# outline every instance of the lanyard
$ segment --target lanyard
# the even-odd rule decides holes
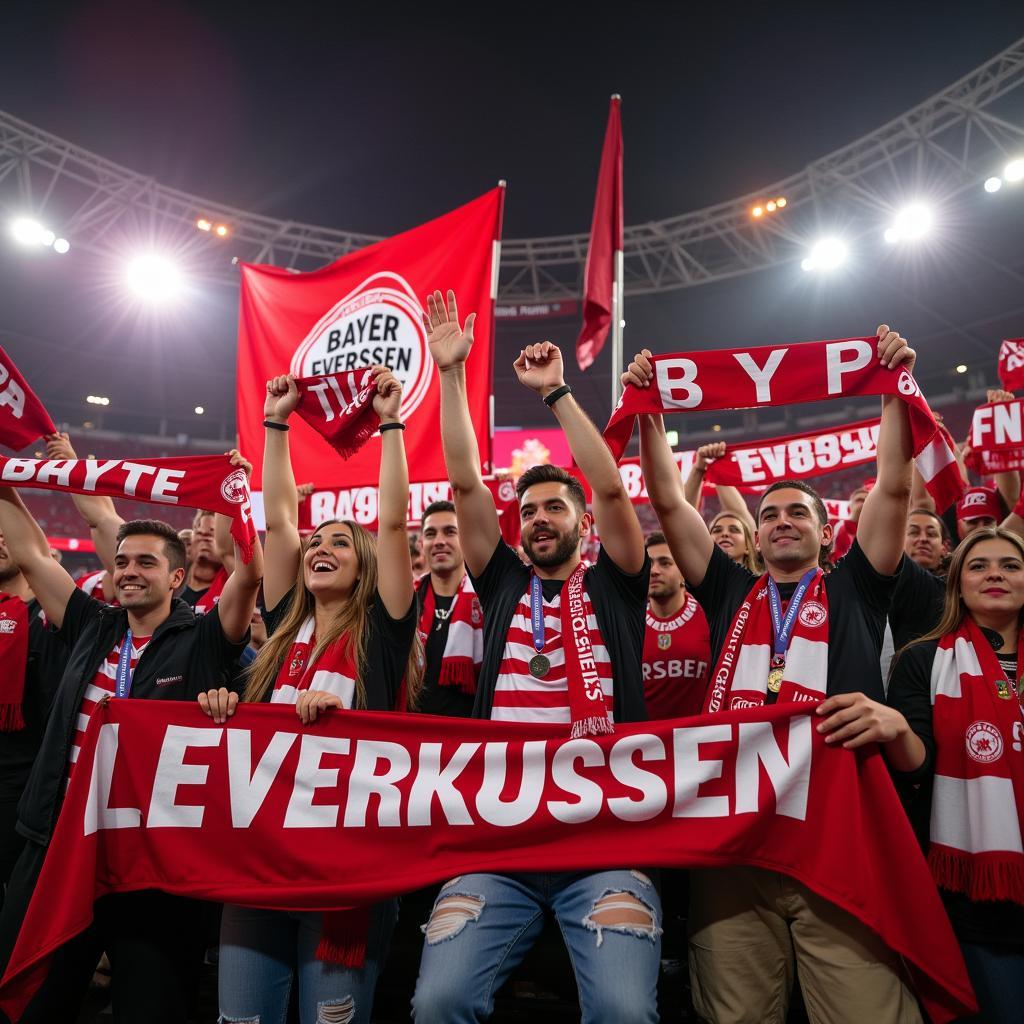
[[[537,652],[542,651],[545,643],[545,631],[542,584],[537,574],[531,574],[530,584],[531,620],[534,647]]]
[[[131,668],[132,640],[132,634],[130,628],[124,637],[120,650],[116,676],[116,696],[120,698],[129,697],[131,689],[133,673]]]
[[[774,635],[773,644],[773,652],[776,656],[784,658],[790,645],[793,627],[803,599],[810,584],[817,574],[818,569],[814,568],[807,571],[801,579],[790,601],[784,619],[781,612],[781,599],[775,582],[769,575],[767,588]]]

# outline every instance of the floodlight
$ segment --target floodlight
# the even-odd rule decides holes
[[[197,405],[194,409],[195,415],[203,415],[205,411],[203,406]]]
[[[56,236],[54,232],[48,229],[43,229],[39,237],[39,240],[42,245],[49,247],[53,245],[56,239]]]
[[[212,228],[212,224],[207,218],[201,218],[196,221],[196,226],[200,231],[209,232]]]
[[[102,406],[106,406],[110,404],[110,399],[105,396],[88,395],[86,398],[87,403]]]
[[[809,257],[802,261],[801,267],[806,271],[819,270],[831,270],[836,268],[844,262],[848,253],[847,247],[843,241],[834,237],[820,240],[813,247]]]
[[[891,244],[901,241],[918,239],[925,236],[931,228],[933,218],[930,210],[924,203],[912,203],[898,212],[893,224],[884,234],[885,240]]]
[[[776,201],[776,206],[780,209],[784,208],[787,204],[787,199],[784,197],[779,197]]]
[[[53,243],[53,248],[56,253],[61,254],[66,254],[70,249],[70,244],[67,239],[61,238],[56,238]]]
[[[762,206],[759,205],[754,207],[751,211],[753,217],[759,218],[763,215],[764,211]]]
[[[1004,168],[1003,177],[1007,182],[1014,183],[1024,179],[1024,158],[1016,158],[1008,163]]]
[[[775,212],[777,205],[775,201],[768,201],[766,204],[766,210],[770,213]]]
[[[18,218],[11,223],[11,231],[15,240],[24,245],[31,245],[42,244],[45,229],[36,221],[26,218]]]
[[[965,364],[959,364],[955,367],[955,371],[959,374],[965,374],[968,370],[968,366]]]
[[[140,298],[153,303],[163,303],[175,297],[182,287],[182,277],[177,267],[166,258],[155,254],[147,254],[135,258],[128,266],[126,272],[126,279],[129,286]]]
[[[712,431],[715,432],[721,432],[722,428],[721,424],[714,424],[712,427]]]
[[[984,183],[984,190],[989,193],[994,193],[1000,190],[1003,184],[1003,182],[1001,178],[997,176],[991,176]]]
[[[215,232],[218,236],[222,238],[228,236],[228,229],[226,225],[221,224],[216,226]]]

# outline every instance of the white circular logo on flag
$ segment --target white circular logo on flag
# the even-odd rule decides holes
[[[515,487],[511,480],[506,479],[500,482],[498,489],[498,495],[499,499],[505,502],[511,501],[516,495]]]
[[[824,606],[820,602],[813,600],[803,602],[798,617],[800,622],[806,627],[813,628],[821,626],[825,621],[827,617],[827,612]]]
[[[239,468],[228,475],[221,484],[221,494],[224,499],[235,504],[243,504],[247,499],[247,480],[244,470]]]
[[[298,377],[324,376],[358,370],[375,364],[389,366],[403,386],[402,417],[407,418],[420,405],[429,387],[433,368],[422,320],[422,308],[412,288],[399,274],[380,272],[369,277],[328,311],[317,323],[298,347],[292,359],[290,369]]]
[[[982,763],[990,763],[996,761],[1003,754],[1003,740],[997,727],[985,721],[977,721],[967,728],[966,735],[966,745],[969,756],[976,761]]]

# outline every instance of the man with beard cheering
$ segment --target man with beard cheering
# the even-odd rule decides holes
[[[467,401],[465,364],[472,345],[474,313],[460,329],[454,293],[448,292],[447,307],[440,291],[429,297],[425,322],[431,353],[440,373],[442,439],[465,559],[488,624],[473,716],[495,720],[560,724],[578,738],[613,732],[616,723],[646,719],[641,666],[649,567],[640,526],[609,450],[564,383],[560,350],[548,342],[528,346],[513,364],[520,381],[543,399],[565,432],[572,454],[593,490],[593,516],[588,512],[581,481],[558,467],[537,466],[524,473],[517,485],[526,566],[502,539],[494,501],[481,476],[479,455]],[[661,915],[659,898],[648,877],[626,865],[620,870],[534,874],[467,874],[444,885],[424,930],[426,938],[413,1007],[417,1023],[457,1024],[485,1020],[493,1013],[493,995],[538,939],[548,910],[556,917],[571,953],[585,1021],[621,1024],[657,1021],[656,986],[660,953]],[[581,561],[581,543],[596,522],[605,541],[592,567]]]

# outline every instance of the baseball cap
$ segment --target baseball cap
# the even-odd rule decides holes
[[[994,490],[986,487],[971,487],[966,490],[957,504],[957,518],[961,520],[971,520],[981,518],[992,518],[998,522],[1002,516],[997,494]]]

